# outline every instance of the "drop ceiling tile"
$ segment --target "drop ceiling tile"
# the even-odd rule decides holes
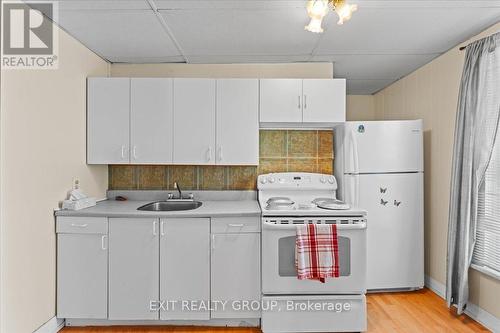
[[[151,10],[151,8],[146,0],[58,0],[57,2],[60,10]],[[28,0],[31,2],[45,2],[48,0]]]
[[[340,77],[345,77],[353,79],[397,79],[410,73],[435,58],[439,54],[419,55],[366,55],[357,54],[353,55],[332,55],[314,56],[311,61],[329,62],[333,62],[335,76]]]
[[[273,63],[296,62],[305,62],[309,60],[311,55],[211,55],[203,56],[205,55],[198,56],[188,55],[186,56],[190,63],[211,63],[218,64],[245,63]]]
[[[106,56],[106,59],[114,63],[127,63],[136,64],[159,63],[185,63],[184,57],[180,56],[166,56],[160,57],[162,56],[154,57],[156,56],[146,57],[145,56],[139,57],[135,57],[131,56],[127,57],[121,56]]]
[[[356,95],[367,95],[372,94],[384,88],[392,83],[397,80],[391,79],[346,79],[346,86],[347,94]],[[334,76],[337,77],[337,75]]]
[[[282,8],[306,8],[306,0],[221,0],[192,0],[188,1],[184,0],[153,0],[159,10],[185,9],[259,9]]]
[[[305,31],[304,27],[308,22],[307,14],[303,8],[288,8],[281,10],[176,10],[160,11],[173,34],[183,50],[184,54],[195,56],[222,55],[270,56],[283,55],[306,55],[311,53],[320,35]]]
[[[152,57],[171,57],[180,55],[175,46],[164,30],[155,14],[151,11],[121,10],[90,11],[86,10],[77,10],[73,11],[60,11],[59,16],[60,25],[72,35],[93,51],[105,58],[113,59],[130,58],[138,59]]]
[[[486,8],[434,7],[430,6],[410,8],[393,7],[377,8],[360,6],[358,11],[354,13],[351,20],[342,25],[329,24],[315,52],[316,55],[353,53],[370,54],[425,54],[443,52],[498,21],[500,14],[500,7]],[[331,13],[327,16],[333,16],[336,20],[335,14]]]

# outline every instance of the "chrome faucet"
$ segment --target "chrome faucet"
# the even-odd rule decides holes
[[[179,194],[179,198],[177,199],[183,199],[182,192],[180,187],[178,183],[176,182],[174,182],[174,188],[177,189],[177,190]]]
[[[191,193],[190,193],[186,196],[184,196],[180,187],[178,183],[176,182],[174,182],[174,188],[178,191],[179,195],[180,196],[176,197],[171,193],[168,193],[167,201],[168,200],[181,201],[193,201],[194,199],[194,195]]]

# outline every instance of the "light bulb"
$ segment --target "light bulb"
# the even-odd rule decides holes
[[[328,0],[309,0],[307,4],[307,12],[310,18],[322,18],[327,14],[328,10]]]
[[[322,27],[321,28],[322,20],[322,19],[315,18],[311,18],[311,20],[309,24],[304,27],[305,30],[315,33],[321,33],[324,31]]]
[[[348,4],[344,2],[342,5],[338,6],[335,7],[335,11],[337,14],[339,18],[337,24],[341,25],[352,17],[352,13],[357,10],[358,6],[355,4]]]

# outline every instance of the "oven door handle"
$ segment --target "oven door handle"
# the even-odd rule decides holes
[[[279,230],[295,230],[298,224],[279,224],[264,222],[264,228],[268,229]],[[365,221],[361,223],[351,224],[337,224],[337,230],[361,230],[366,229],[367,226]]]

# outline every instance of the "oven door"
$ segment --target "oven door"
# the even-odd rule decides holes
[[[292,294],[362,294],[366,292],[366,219],[362,217],[263,217],[262,244],[262,280],[263,294],[267,295]],[[339,251],[339,262],[340,276],[336,278],[328,278],[325,283],[314,280],[299,280],[296,273],[295,260],[296,225],[305,223],[337,223]]]

